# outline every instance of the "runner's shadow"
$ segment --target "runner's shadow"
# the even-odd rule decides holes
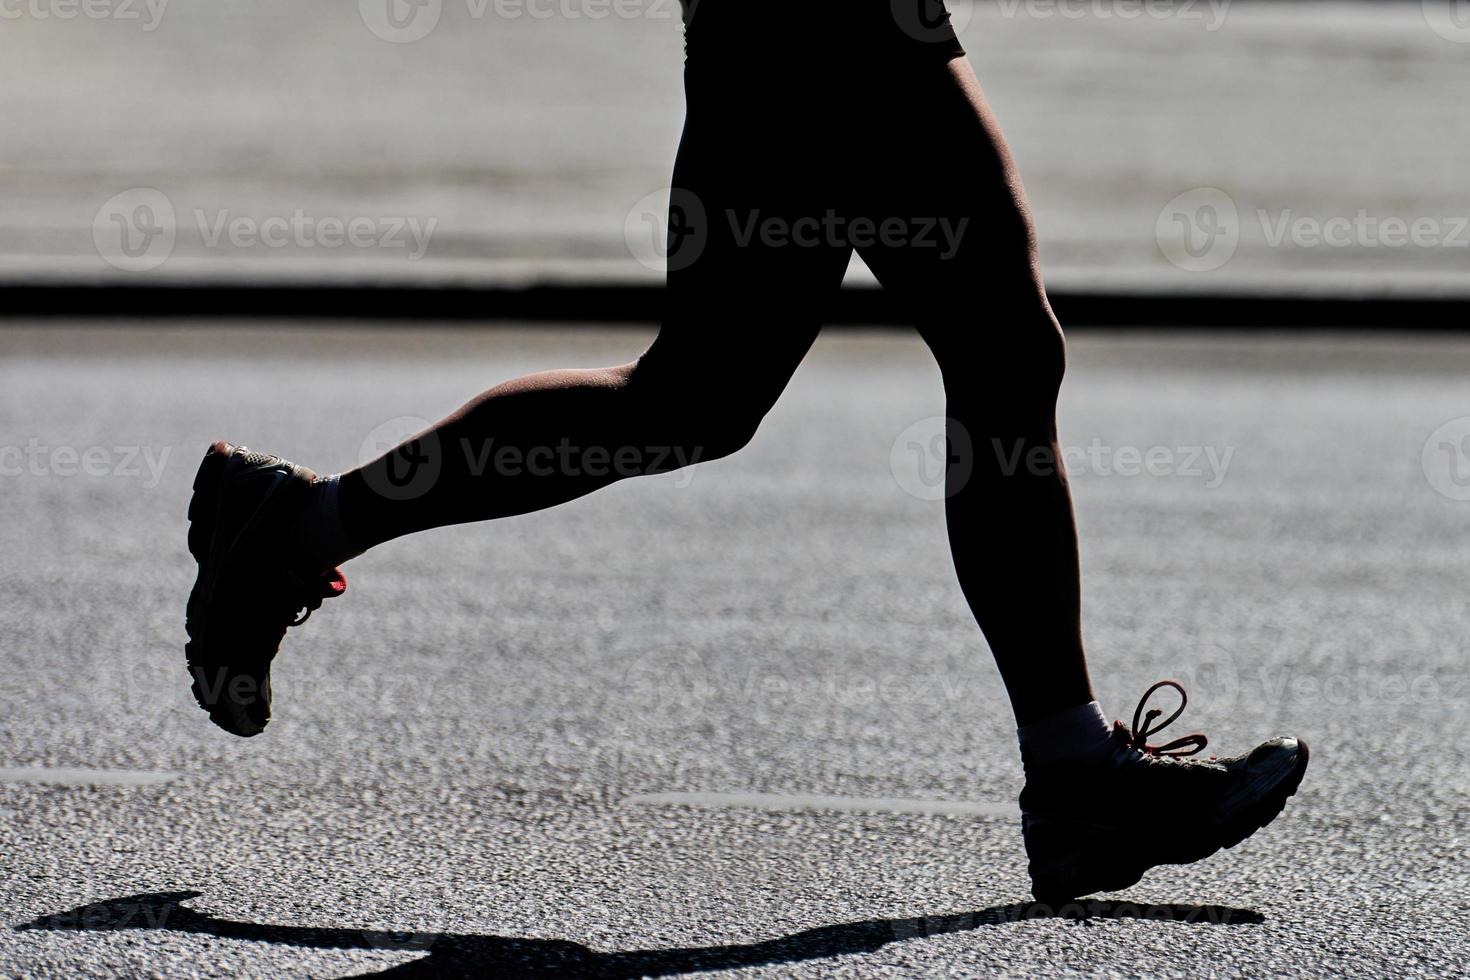
[[[372,975],[401,978],[449,976],[538,975],[573,977],[642,977],[789,963],[873,951],[893,942],[999,926],[1039,918],[1123,918],[1214,925],[1260,924],[1265,918],[1256,911],[1222,906],[1156,905],[1091,901],[1053,909],[1043,905],[1020,903],[946,916],[872,920],[819,927],[782,937],[747,944],[609,952],[600,952],[571,941],[447,933],[396,933],[344,928],[317,928],[236,921],[188,909],[181,904],[202,894],[196,890],[139,894],[70,909],[15,926],[16,930],[81,931],[160,930],[315,949],[417,950],[427,955]]]

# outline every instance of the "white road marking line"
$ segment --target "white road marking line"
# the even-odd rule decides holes
[[[626,804],[679,805],[712,808],[747,808],[777,811],[799,811],[822,810],[845,812],[867,812],[990,817],[1016,820],[1020,812],[1014,803],[998,803],[940,800],[852,797],[814,795],[787,795],[755,793],[670,792],[629,796],[622,801]]]
[[[66,785],[109,785],[130,786],[151,785],[165,783],[181,777],[182,773],[159,771],[104,770],[77,768],[24,767],[20,768],[0,768],[0,783],[32,783]]]

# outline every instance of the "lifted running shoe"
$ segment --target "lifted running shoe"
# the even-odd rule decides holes
[[[261,733],[271,717],[270,665],[289,627],[300,625],[326,599],[342,594],[347,584],[339,569],[315,570],[298,565],[284,546],[291,524],[307,498],[317,474],[287,460],[217,441],[208,449],[196,475],[189,510],[188,546],[199,567],[186,611],[186,659],[196,700],[218,726],[243,738]]]

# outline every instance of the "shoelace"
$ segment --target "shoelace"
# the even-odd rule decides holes
[[[1141,698],[1135,711],[1129,736],[1132,747],[1149,755],[1165,757],[1185,757],[1194,755],[1204,750],[1208,743],[1207,737],[1202,733],[1191,733],[1159,746],[1149,745],[1146,740],[1170,725],[1182,715],[1187,704],[1187,695],[1181,684],[1173,680],[1163,680],[1150,687]],[[1171,687],[1178,691],[1182,701],[1177,709],[1161,722],[1155,725],[1154,721],[1164,712],[1159,708],[1144,710],[1152,696],[1163,687]]]
[[[292,618],[288,621],[288,626],[293,628],[301,625],[308,620],[312,612],[321,606],[321,600],[317,599],[312,603],[298,606],[293,602],[293,607]]]
[[[293,574],[288,577],[288,587],[291,593],[287,611],[289,612],[288,627],[293,628],[299,626],[308,620],[312,612],[320,608],[325,598],[340,594],[345,588],[345,580],[338,569],[333,569],[319,580],[310,583]]]

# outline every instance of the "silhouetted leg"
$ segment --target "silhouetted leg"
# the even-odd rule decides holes
[[[950,433],[947,512],[949,537],[961,587],[994,653],[1020,726],[1093,700],[1081,639],[1077,536],[1069,489],[1057,442],[1054,407],[1065,364],[1064,343],[1038,272],[1033,231],[1021,185],[995,121],[965,61],[934,69],[936,76],[896,94],[881,118],[899,120],[901,153],[881,155],[858,190],[857,207],[911,221],[915,230],[936,219],[937,244],[865,247],[860,252],[883,284],[903,297],[940,366],[947,398]],[[969,446],[967,458],[954,457]]]
[[[691,86],[690,115],[675,170],[668,277],[670,310],[656,342],[635,362],[613,367],[552,371],[520,378],[490,389],[423,434],[341,479],[340,506],[346,533],[358,550],[423,529],[527,513],[571,500],[625,477],[659,472],[728,455],[746,444],[817,336],[823,304],[841,283],[851,249],[773,244],[751,222],[791,221],[795,187],[803,185],[789,158],[789,128],[748,108],[746,119],[714,104],[701,111],[708,86]]]

